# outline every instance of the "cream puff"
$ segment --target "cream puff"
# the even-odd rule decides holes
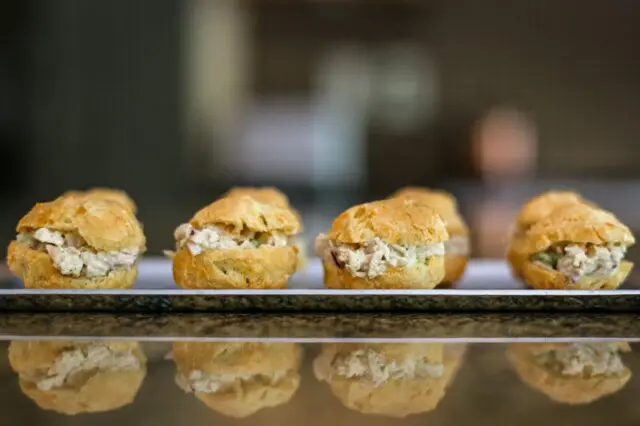
[[[348,343],[336,344],[323,344],[322,352],[314,362],[314,372],[317,379],[328,384],[333,394],[348,408],[362,413],[401,417],[434,410],[444,396],[459,369],[464,353],[464,346],[435,343],[367,344]]]
[[[557,209],[545,218],[534,225],[526,232],[523,251],[529,256],[523,265],[522,276],[531,287],[541,289],[615,289],[621,285],[633,267],[632,263],[625,260],[626,250],[636,242],[628,227],[623,224],[611,213],[585,204],[576,204]]]
[[[555,190],[542,193],[525,203],[518,213],[513,228],[512,233],[507,250],[507,260],[515,276],[522,278],[522,270],[528,258],[526,251],[526,243],[525,234],[529,228],[552,213],[555,209],[574,204],[589,204],[578,194],[571,191],[558,191]]]
[[[110,411],[132,403],[146,375],[146,357],[136,342],[101,341],[12,341],[9,347],[9,361],[12,368],[19,376],[19,382],[22,392],[35,402],[40,408],[70,415],[85,413]]]
[[[61,197],[53,201],[37,204],[18,222],[16,240],[11,242],[8,249],[7,263],[12,272],[22,279],[26,288],[65,288],[88,289],[131,288],[137,275],[137,260],[145,248],[145,238],[139,223],[132,212],[118,203],[82,197]]]
[[[393,194],[391,198],[399,198],[412,199],[418,202],[423,203],[432,208],[438,213],[445,222],[450,238],[445,243],[445,277],[442,283],[452,283],[460,279],[464,273],[469,259],[470,251],[470,245],[469,230],[467,225],[459,212],[457,202],[452,194],[444,191],[415,187],[406,187]]]
[[[173,276],[177,284],[184,288],[215,289],[227,289],[231,288],[256,289],[286,288],[290,277],[296,270],[299,250],[295,242],[295,235],[302,231],[302,226],[297,216],[291,209],[262,203],[249,196],[223,197],[197,212],[188,223],[180,225],[174,233],[177,247],[173,260]]]
[[[631,378],[631,371],[622,363],[620,353],[631,351],[629,345],[623,342],[609,343],[592,342],[594,343],[527,343],[510,345],[507,351],[507,357],[523,382],[557,402],[568,404],[587,404],[618,391],[624,387]]]
[[[192,393],[210,408],[222,414],[237,418],[247,417],[264,408],[274,407],[287,403],[297,391],[300,381],[301,348],[296,343],[223,343],[179,342],[173,344],[172,357],[177,367],[176,384],[186,392]]]
[[[438,285],[445,277],[445,244],[449,239],[445,223],[437,213],[429,207],[411,200],[401,199],[390,199],[358,205],[347,210],[337,217],[327,235],[321,234],[316,240],[316,251],[323,261],[325,286],[329,288],[348,289],[430,289]]]
[[[137,206],[133,200],[125,191],[117,189],[100,187],[96,187],[85,191],[69,191],[62,195],[62,197],[85,197],[89,199],[94,199],[110,201],[120,204],[135,214],[137,213]]]

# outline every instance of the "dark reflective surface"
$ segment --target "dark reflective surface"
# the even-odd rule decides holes
[[[3,342],[0,366],[0,405],[5,419],[11,419],[13,424],[77,425],[82,424],[231,425],[236,424],[277,425],[349,425],[354,423],[423,425],[492,424],[499,420],[505,424],[601,424],[613,422],[620,425],[638,424],[640,412],[635,401],[640,382],[634,373],[640,366],[637,348],[621,339],[595,342],[534,343],[529,342],[479,343],[402,342],[352,343],[234,342],[143,342],[108,340],[59,340],[55,342],[20,340]]]

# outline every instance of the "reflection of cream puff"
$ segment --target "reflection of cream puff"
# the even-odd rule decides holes
[[[470,250],[469,231],[467,226],[459,212],[457,202],[452,194],[444,191],[413,187],[406,187],[393,194],[391,198],[402,198],[411,199],[423,203],[432,208],[438,213],[445,222],[450,238],[445,244],[445,267],[446,271],[443,283],[452,283],[460,279],[464,273],[469,258]]]
[[[548,191],[535,197],[524,204],[518,213],[507,251],[507,259],[514,274],[519,277],[522,277],[522,271],[524,264],[528,259],[528,253],[526,253],[525,235],[529,228],[546,217],[551,213],[558,208],[574,204],[587,203],[579,194],[571,191]]]
[[[19,376],[21,390],[43,409],[71,415],[80,413],[97,412],[113,410],[132,403],[146,374],[146,359],[137,342],[95,341],[12,341],[9,347],[9,359],[11,367]]]
[[[322,352],[314,362],[314,372],[318,380],[327,382],[335,396],[348,408],[367,414],[375,414],[399,417],[430,411],[436,408],[459,369],[464,351],[463,346],[434,343],[408,344],[327,344],[323,346]]]
[[[557,209],[548,216],[531,227],[525,237],[524,250],[529,256],[522,269],[523,278],[532,287],[542,289],[614,289],[620,286],[632,268],[633,264],[624,260],[627,248],[635,242],[630,230],[611,213],[583,204],[577,204]]]
[[[8,249],[8,264],[11,270],[24,281],[25,286],[29,288],[127,288],[132,286],[137,274],[137,258],[145,249],[145,238],[139,223],[132,212],[117,203],[81,197],[61,197],[53,201],[37,204],[17,223],[17,239],[11,242]]]
[[[175,232],[177,251],[173,259],[173,273],[175,281],[183,288],[255,288],[259,289],[286,288],[290,276],[296,271],[298,248],[293,237],[303,229],[297,217],[290,209],[262,203],[248,196],[222,198],[197,212],[189,222],[178,227]]]
[[[61,197],[84,197],[88,199],[95,199],[118,203],[136,215],[137,211],[137,207],[135,203],[126,192],[118,189],[96,187],[85,191],[68,191]]]
[[[340,214],[335,220],[328,234],[319,236],[316,241],[316,251],[323,259],[325,286],[331,288],[365,289],[370,288],[386,289],[395,288],[429,289],[439,284],[445,276],[444,245],[449,238],[444,222],[434,210],[413,200],[397,199],[390,199],[355,206]]]
[[[586,404],[618,391],[624,387],[631,377],[631,371],[621,362],[620,353],[631,351],[628,343],[558,343],[556,344],[512,344],[507,351],[507,356],[520,378],[528,385],[558,402],[569,404]]]
[[[174,343],[172,355],[177,367],[176,383],[187,392],[194,392],[195,396],[212,409],[225,415],[238,418],[246,417],[264,408],[273,407],[287,403],[297,391],[300,381],[299,369],[301,360],[301,349],[298,344],[288,343],[209,343],[187,342],[185,343]]]

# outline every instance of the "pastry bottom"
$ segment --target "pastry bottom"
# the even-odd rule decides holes
[[[229,249],[209,250],[195,256],[186,249],[180,249],[173,258],[173,276],[175,281],[180,287],[198,289],[277,289],[286,288],[290,277],[296,270],[298,263],[298,247],[292,246],[279,248],[267,247],[252,249]]]
[[[532,388],[546,395],[551,399],[557,402],[574,405],[587,404],[618,391],[624,387],[631,377],[631,371],[626,367],[619,375],[613,376],[598,375],[591,377],[562,375],[554,372],[536,362],[535,355],[541,351],[537,344],[511,344],[507,351],[507,358],[522,381]]]
[[[8,248],[7,263],[11,271],[22,280],[26,288],[53,289],[123,289],[132,287],[138,273],[137,265],[127,268],[121,268],[110,271],[107,275],[98,277],[78,277],[63,275],[56,269],[48,253],[33,249],[16,241],[12,241]]]
[[[622,261],[616,273],[610,277],[606,278],[600,277],[583,277],[574,283],[569,277],[555,270],[549,269],[529,261],[524,264],[523,273],[523,277],[525,281],[530,287],[538,289],[560,289],[583,290],[612,289],[618,288],[624,281],[629,274],[633,267],[633,263],[626,261]]]
[[[464,255],[449,255],[445,254],[445,276],[441,284],[450,284],[454,283],[460,279],[464,274],[468,263],[469,257]]]
[[[424,263],[418,263],[410,267],[402,267],[390,268],[381,275],[374,278],[358,277],[351,275],[347,270],[338,267],[330,254],[326,254],[323,259],[324,279],[325,287],[336,289],[432,289],[442,282],[445,276],[445,256],[435,256],[427,258]]]

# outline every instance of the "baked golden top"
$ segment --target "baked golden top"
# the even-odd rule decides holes
[[[428,206],[434,209],[446,223],[447,230],[451,236],[458,235],[468,235],[469,231],[467,226],[463,219],[460,215],[458,209],[458,203],[453,195],[445,191],[426,188],[414,187],[405,187],[394,193],[391,198],[397,198],[410,199]]]
[[[407,199],[399,198],[372,202],[354,206],[339,215],[334,221],[327,238],[341,243],[358,244],[371,241],[377,237],[388,243],[395,244],[423,245],[443,242],[449,239],[445,223],[435,210],[423,204]]]
[[[302,225],[296,214],[289,208],[280,207],[272,204],[262,203],[249,196],[223,197],[198,211],[190,220],[190,224],[196,228],[201,228],[208,225],[216,225],[224,228],[232,234],[237,235],[248,232],[281,232],[287,235],[293,235],[302,231]]]
[[[518,213],[516,221],[516,225],[519,230],[525,230],[537,222],[543,219],[556,209],[564,206],[582,203],[587,203],[580,195],[572,191],[561,191],[551,190],[538,195],[524,204]]]
[[[575,204],[559,208],[553,211],[549,216],[532,226],[526,233],[526,242],[527,252],[532,253],[543,251],[555,243],[569,242],[583,244],[589,243],[599,245],[603,244],[616,243],[628,246],[634,244],[635,240],[629,228],[620,222],[612,213],[584,204]]]
[[[290,204],[288,197],[282,192],[276,188],[272,187],[234,187],[226,193],[223,197],[229,197],[248,196],[259,202],[273,205],[284,208],[288,208]]]
[[[61,197],[53,201],[36,204],[19,222],[16,228],[17,233],[36,231],[39,227],[65,233],[77,233],[89,246],[98,251],[116,251],[135,247],[141,249],[145,247],[146,240],[139,223],[132,212],[118,203],[107,201],[82,197]]]
[[[101,187],[97,187],[84,191],[69,191],[63,194],[62,197],[84,197],[91,199],[105,200],[119,203],[126,208],[135,214],[137,211],[137,207],[135,203],[125,191],[117,189]]]

